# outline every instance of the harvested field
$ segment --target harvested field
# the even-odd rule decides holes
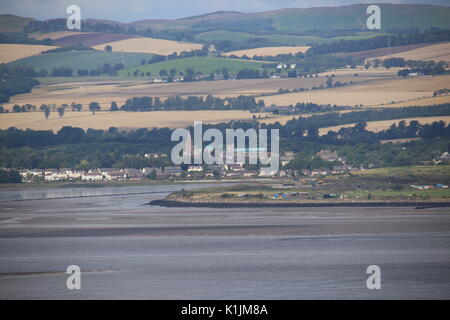
[[[406,51],[399,53],[393,53],[393,54],[377,56],[376,58],[383,60],[394,57],[398,57],[403,58],[406,60],[421,60],[428,61],[432,60],[437,61],[443,61],[450,62],[450,43],[439,43],[441,44],[429,45],[424,47],[420,47],[415,49]]]
[[[77,34],[69,35],[64,37],[55,39],[54,42],[56,45],[65,46],[69,46],[81,44],[85,46],[97,46],[97,50],[103,50],[107,43],[133,38],[137,38],[135,36],[124,34],[97,33],[79,33]],[[105,44],[103,46],[100,44]]]
[[[193,95],[205,95],[210,94],[221,97],[226,97],[242,95],[252,95],[264,93],[270,94],[276,92],[281,88],[285,89],[308,88],[325,84],[326,79],[320,78],[259,79],[227,80],[204,82],[185,82],[157,84],[141,79],[128,80],[111,78],[98,81],[82,79],[85,81],[76,82],[76,78],[71,78],[72,82],[55,83],[46,85],[41,85],[34,88],[31,93],[17,95],[12,97],[9,103],[2,104],[10,110],[14,104],[33,104],[38,106],[42,104],[55,104],[59,105],[65,103],[69,104],[73,102],[85,104],[96,101],[108,108],[111,101],[116,101],[119,105],[124,103],[127,98],[142,96],[166,97],[176,95],[184,96]],[[342,77],[339,81],[365,81],[371,79],[362,77],[348,78]],[[286,95],[277,95],[272,97],[281,99]],[[257,101],[265,97],[256,97]]]
[[[399,143],[403,143],[413,141],[417,141],[422,139],[418,137],[416,138],[404,138],[396,139],[380,140],[380,143],[384,144],[387,143],[395,143],[393,144]]]
[[[430,44],[414,44],[410,45],[398,46],[380,48],[376,49],[361,51],[345,53],[337,53],[332,55],[339,57],[346,57],[351,56],[359,58],[369,59],[392,54],[397,54],[396,56],[401,53],[420,48],[430,46]]]
[[[94,48],[99,50],[103,50],[106,45],[110,45],[113,51],[133,52],[138,53],[150,53],[155,54],[166,55],[171,54],[175,52],[179,53],[183,51],[191,51],[195,49],[201,49],[202,45],[200,44],[183,42],[167,40],[152,38],[133,38],[124,40],[106,42],[100,45],[94,46]]]
[[[335,77],[346,76],[353,76],[357,73],[359,77],[397,77],[398,71],[405,68],[394,68],[386,69],[382,67],[376,68],[370,68],[366,70],[364,67],[360,66],[352,70],[348,68],[342,69],[335,69],[325,72],[319,73],[319,76],[329,76],[334,75]]]
[[[75,35],[88,34],[88,32],[83,32],[65,31],[54,31],[56,32],[42,33],[33,33],[28,36],[37,40],[42,40],[46,38],[49,38],[54,40],[57,39],[69,36]]]
[[[124,129],[163,127],[177,128],[192,125],[194,121],[202,120],[205,123],[214,123],[227,122],[233,120],[251,120],[254,114],[244,111],[230,110],[232,111],[165,111],[143,112],[125,112],[121,111],[113,112],[98,112],[94,115],[90,112],[66,112],[63,118],[59,118],[56,112],[52,112],[48,120],[45,120],[43,112],[14,113],[0,114],[0,129],[6,129],[12,126],[22,129],[47,130],[52,130],[56,131],[65,126],[71,126],[85,128],[107,129],[113,127]],[[272,117],[274,122],[278,117]],[[262,114],[261,117],[266,117],[266,114]]]
[[[235,55],[241,57],[245,55],[249,57],[258,56],[274,56],[280,54],[290,54],[288,53],[295,54],[299,52],[304,53],[309,50],[310,46],[285,46],[281,47],[264,47],[252,49],[242,50],[233,51],[222,54],[226,56]]]
[[[376,106],[374,107],[386,107],[390,108],[397,107],[421,106],[439,105],[440,104],[450,103],[450,95],[444,95],[446,96],[429,97],[416,99],[392,104],[387,104]]]
[[[52,49],[57,48],[56,46],[34,45],[24,44],[0,44],[0,63],[6,63],[27,57],[39,54],[43,51]]]
[[[305,92],[293,93],[263,97],[266,105],[276,104],[281,106],[286,105],[293,105],[299,102],[311,102],[321,104],[327,104],[349,106],[361,105],[366,106],[376,106],[393,102],[402,102],[414,100],[424,97],[431,97],[434,91],[438,89],[446,88],[450,82],[450,75],[433,77],[431,76],[424,76],[413,78],[399,79],[384,79],[371,81],[370,83],[365,83],[348,86],[319,90],[313,90]]]
[[[441,116],[439,117],[423,117],[409,118],[390,120],[377,121],[367,122],[367,130],[376,132],[388,129],[394,123],[398,124],[400,121],[404,120],[408,123],[411,121],[418,121],[422,124],[430,124],[437,121],[445,121],[447,124],[450,123],[450,116]],[[328,127],[319,129],[319,134],[324,135],[330,131],[334,131],[337,132],[341,128],[345,128],[352,127],[356,124],[350,124]]]

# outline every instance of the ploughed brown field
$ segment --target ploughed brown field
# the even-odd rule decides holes
[[[71,46],[81,44],[85,46],[94,46],[99,45],[104,43],[108,43],[132,38],[135,38],[135,36],[124,34],[119,34],[97,33],[82,33],[78,34],[73,34],[59,38],[54,39],[54,44],[62,46]],[[103,47],[98,50],[104,50],[104,45]]]
[[[35,45],[23,44],[0,44],[0,63],[7,63],[12,61],[39,54],[44,51],[56,48],[58,46]]]

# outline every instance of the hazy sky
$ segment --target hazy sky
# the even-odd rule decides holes
[[[0,13],[8,13],[40,19],[58,18],[66,17],[66,8],[72,4],[80,5],[82,18],[95,18],[108,19],[127,22],[145,19],[170,19],[186,17],[216,11],[231,11],[254,12],[285,8],[301,8],[323,6],[334,6],[357,3],[369,3],[369,0],[0,0]],[[417,3],[450,6],[450,0],[376,0],[371,3],[387,2],[392,3]]]

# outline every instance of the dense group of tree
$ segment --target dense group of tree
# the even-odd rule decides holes
[[[272,112],[275,114],[283,114],[290,115],[305,114],[323,112],[337,111],[346,109],[346,107],[339,106],[333,105],[322,105],[314,103],[305,103],[301,102],[303,103],[298,103],[290,106],[286,108],[277,108]]]
[[[104,63],[104,64],[95,68],[87,69],[81,69],[77,70],[76,74],[79,76],[100,76],[102,75],[113,76],[117,75],[118,71],[124,69],[124,65],[122,63],[118,63],[113,65],[111,65],[108,63]]]
[[[18,171],[14,170],[4,170],[0,169],[0,183],[20,183],[22,179]]]
[[[189,96],[185,98],[178,96],[171,96],[164,100],[157,97],[134,97],[126,100],[125,104],[120,107],[120,110],[129,111],[147,111],[170,110],[228,110],[232,109],[243,110],[252,110],[256,108],[264,107],[264,103],[261,101],[256,101],[254,97],[246,96],[242,95],[237,97],[220,98],[209,95],[205,98],[198,96]]]
[[[241,50],[251,49],[261,47],[273,47],[287,45],[291,44],[281,42],[271,41],[266,38],[262,37],[256,37],[258,36],[245,40],[247,41],[242,41],[220,40],[215,40],[211,41],[211,44],[214,45],[215,49],[222,52],[227,52]]]
[[[348,66],[355,68],[363,63],[364,59],[350,56],[346,57],[338,57],[328,54],[313,56],[305,56],[301,53],[296,54],[281,54],[274,56],[256,56],[252,57],[253,60],[272,61],[277,64],[267,64],[262,67],[269,68],[275,68],[278,63],[281,62],[285,64],[296,64],[295,72],[297,76],[302,76],[310,74],[323,72],[330,69],[335,69],[344,68]],[[244,56],[244,59],[249,58]]]
[[[81,51],[96,51],[94,48],[81,45],[75,45],[71,46],[64,46],[51,49],[44,51],[40,52],[43,54],[58,53],[66,52]]]
[[[30,92],[33,87],[40,83],[33,78],[36,74],[33,68],[22,66],[9,66],[4,64],[0,64],[0,102],[8,102],[10,97],[16,94],[26,93]]]
[[[433,94],[433,96],[435,96],[446,95],[450,93],[450,89],[446,88],[442,89],[440,89],[435,91]]]
[[[340,156],[345,158],[348,165],[367,168],[420,165],[432,163],[433,159],[440,156],[444,152],[450,151],[450,137],[444,137],[430,138],[419,140],[415,140],[403,143],[360,142],[336,144],[327,142],[323,142],[303,141],[300,145],[302,149],[296,149],[297,153],[295,158],[287,167],[294,170],[309,169],[330,169],[338,163],[321,159],[317,154],[320,150],[327,149],[337,151]]]
[[[335,132],[331,131],[326,135],[326,139],[333,138],[355,142],[369,142],[379,140],[387,140],[409,138],[429,138],[446,136],[450,136],[450,124],[448,125],[443,121],[436,121],[431,124],[420,124],[419,121],[413,120],[408,123],[404,120],[400,120],[398,124],[392,124],[389,129],[376,132],[367,131],[367,122],[361,121],[352,127],[344,127]]]
[[[148,159],[142,156],[146,153],[157,152],[169,153],[173,144],[170,140],[171,130],[167,128],[150,130],[143,129],[127,132],[121,132],[114,128],[107,130],[98,130],[92,129],[84,130],[80,128],[64,127],[56,133],[49,131],[41,131],[10,129],[0,131],[0,167],[21,168],[60,168],[64,167],[71,168],[86,169],[103,167],[130,168],[169,166],[170,162],[166,158],[154,159]]]
[[[0,32],[0,43],[4,43],[25,44],[30,44],[51,45],[53,44],[53,40],[49,38],[45,38],[41,40],[38,40],[33,38],[29,38],[25,33],[19,32]]]
[[[46,76],[55,77],[62,77],[83,76],[100,76],[102,75],[113,76],[117,75],[118,71],[124,69],[124,65],[121,63],[119,63],[112,65],[108,63],[104,63],[104,64],[95,68],[87,69],[79,69],[75,72],[73,68],[64,66],[58,67],[53,68],[49,71],[45,69],[41,69],[37,72],[33,67],[29,67],[23,66],[18,67],[14,66],[9,68],[19,68],[25,70],[26,75],[30,77],[48,77]],[[25,73],[22,70],[21,73]]]
[[[432,61],[415,61],[415,64],[406,64],[410,66],[410,69],[403,69],[398,71],[398,76],[402,76],[405,77],[409,75],[414,73],[419,74],[436,76],[434,75],[441,75],[446,73],[446,69],[447,63],[443,61],[438,62]]]
[[[379,36],[367,39],[351,40],[341,40],[328,43],[324,43],[313,46],[306,54],[308,56],[342,52],[352,52],[368,50],[382,48],[390,46],[397,46],[424,43],[432,43],[448,41],[450,40],[450,30],[433,28],[423,32],[418,31],[413,33],[392,35],[387,35]]]
[[[134,168],[157,166],[171,166],[170,162],[167,158],[157,159],[147,159],[143,155],[150,152],[160,152],[169,154],[174,143],[170,141],[171,130],[167,128],[159,129],[140,129],[127,132],[122,132],[115,128],[100,130],[65,127],[55,133],[48,131],[21,130],[13,128],[0,131],[0,166],[10,168],[57,168],[66,167],[84,169],[103,167]],[[258,125],[257,121],[251,122],[235,121],[216,125],[204,125],[204,129],[217,128],[223,132],[228,128],[240,128],[244,129],[261,127],[269,129],[276,128],[280,129],[281,138],[280,142],[282,150],[292,150],[297,153],[296,159],[288,166],[292,169],[306,169],[330,167],[336,164],[319,158],[314,154],[323,149],[336,150],[341,156],[345,156],[347,164],[356,166],[375,167],[402,165],[414,165],[429,161],[447,151],[450,145],[450,126],[441,121],[423,125],[415,121],[407,123],[402,121],[386,130],[378,132],[367,131],[365,122],[361,121],[353,127],[343,129],[320,137],[311,129],[296,135],[289,133],[290,128],[278,124]],[[411,138],[420,136],[421,140],[398,144],[380,144],[381,139]]]
[[[268,78],[268,75],[269,77],[267,70],[265,70],[262,72],[261,72],[258,70],[246,68],[239,70],[236,77],[238,78],[236,79],[249,79]]]
[[[443,104],[443,105],[423,107],[413,107],[391,108],[376,109],[361,111],[355,111],[344,113],[329,113],[316,115],[305,117],[298,117],[288,121],[282,126],[278,124],[280,131],[280,135],[287,138],[290,137],[317,136],[319,128],[331,127],[332,126],[364,122],[369,120],[376,121],[398,119],[417,117],[442,116],[446,116],[450,115],[450,104]]]
[[[99,22],[94,22],[83,20],[82,25],[83,32],[119,33],[126,34],[136,35],[150,37],[154,34],[150,28],[142,30],[137,30],[132,26],[126,27],[119,24]],[[29,23],[24,29],[24,33],[29,33],[40,32],[45,33],[58,31],[62,31],[66,30],[66,19],[58,18],[60,19],[53,19],[42,21],[34,20],[29,22]]]

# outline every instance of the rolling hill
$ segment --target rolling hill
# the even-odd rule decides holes
[[[178,19],[148,19],[127,23],[123,23],[115,21],[88,19],[87,22],[94,23],[99,22],[124,28],[132,28],[143,31],[149,28],[166,39],[184,40],[213,41],[229,40],[237,42],[243,42],[256,38],[263,38],[270,42],[287,45],[306,45],[324,41],[338,37],[368,37],[377,35],[377,31],[367,33],[366,24],[367,16],[366,12],[367,4],[355,4],[346,6],[303,8],[288,8],[271,11],[251,13],[231,12],[215,12],[197,16]],[[423,30],[435,27],[446,29],[450,29],[450,7],[430,5],[400,4],[379,4],[382,14],[382,32],[388,32],[393,29],[419,29]],[[0,15],[0,31],[22,31],[23,27],[33,19],[20,17],[12,15]],[[65,28],[65,23],[61,28]]]
[[[143,53],[130,53],[95,51],[78,51],[74,52],[68,52],[44,54],[29,57],[11,62],[10,65],[24,65],[33,67],[35,70],[39,70],[43,68],[50,71],[54,68],[61,67],[71,68],[75,71],[81,69],[89,69],[101,66],[105,63],[109,63],[111,65],[122,63],[127,67],[140,64],[142,59],[148,60],[152,58],[154,55]]]
[[[272,11],[254,13],[218,12],[195,17],[173,20],[145,20],[129,23],[139,29],[151,28],[155,30],[174,30],[181,31],[190,29],[199,32],[219,30],[255,33],[274,32],[304,32],[314,30],[366,30],[366,12],[367,4],[357,4],[345,6],[334,7],[296,8],[290,8]],[[427,29],[431,27],[450,28],[450,7],[427,5],[405,5],[379,4],[382,14],[382,29],[407,28],[414,28]]]
[[[230,74],[235,74],[240,70],[244,68],[255,69],[259,69],[266,62],[260,62],[223,58],[207,58],[195,57],[191,58],[169,60],[157,63],[140,66],[131,67],[120,71],[118,75],[126,76],[133,73],[136,69],[141,73],[150,72],[153,77],[159,75],[160,70],[165,69],[168,71],[173,68],[177,69],[178,72],[185,72],[186,68],[191,68],[196,72],[201,72],[205,74],[215,73],[220,74],[222,69],[226,67]]]
[[[34,57],[44,51],[56,48],[58,47],[53,46],[37,45],[21,44],[0,44],[0,63],[7,63],[19,59],[30,57],[30,58]]]
[[[450,43],[442,43],[416,48],[410,50],[397,53],[393,53],[389,55],[384,55],[375,57],[382,60],[394,57],[400,57],[406,60],[421,60],[428,61],[432,60],[437,61],[443,61],[450,62]]]
[[[203,45],[199,44],[160,39],[139,37],[135,37],[129,39],[107,42],[93,47],[98,50],[102,50],[106,45],[110,45],[112,47],[112,51],[135,52],[140,53],[149,53],[162,55],[166,55],[171,54],[175,52],[179,53],[183,51],[191,51],[197,49],[201,49]]]
[[[24,27],[25,27],[29,22],[34,20],[33,18],[21,17],[16,15],[8,14],[0,14],[0,32],[22,32]]]

